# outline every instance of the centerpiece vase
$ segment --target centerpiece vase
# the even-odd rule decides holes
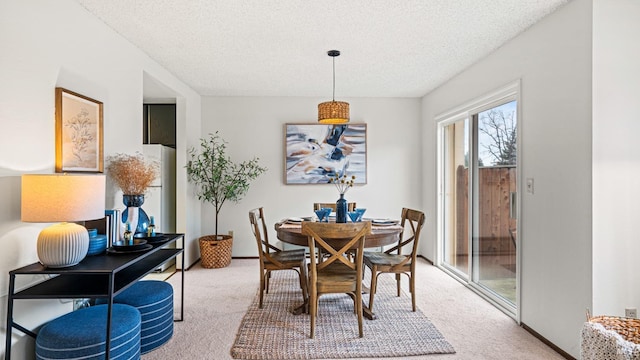
[[[144,202],[144,194],[138,195],[123,195],[123,204],[127,207],[122,214],[122,220],[123,224],[130,223],[132,231],[136,234],[139,233],[145,233],[149,224],[149,218],[145,211],[141,207]]]
[[[336,205],[336,223],[346,223],[347,221],[347,201],[344,197],[344,194],[340,194],[340,198],[337,200]]]

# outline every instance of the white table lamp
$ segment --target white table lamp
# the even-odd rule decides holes
[[[22,176],[21,220],[25,222],[62,222],[45,228],[40,232],[37,242],[37,253],[41,263],[46,266],[58,268],[72,266],[77,264],[87,255],[89,244],[89,237],[87,229],[83,226],[72,222],[103,218],[105,214],[105,176],[96,174],[52,174],[40,175],[30,174]]]

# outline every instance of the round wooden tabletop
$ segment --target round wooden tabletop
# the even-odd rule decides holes
[[[365,237],[365,248],[379,247],[389,245],[398,242],[402,229],[399,225],[389,226],[373,226],[372,227],[372,234]],[[290,224],[283,222],[279,222],[274,225],[279,240],[291,244],[302,246],[308,246],[308,241],[307,236],[301,233],[301,226],[296,224]],[[332,239],[338,241],[345,239]]]

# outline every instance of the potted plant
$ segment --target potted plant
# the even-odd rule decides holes
[[[122,220],[123,224],[130,223],[132,233],[145,233],[149,223],[149,219],[147,215],[141,207],[144,202],[144,196],[148,188],[158,175],[158,170],[159,166],[157,162],[150,161],[146,161],[143,155],[139,153],[132,155],[118,153],[107,158],[107,173],[114,182],[123,192],[123,203],[127,208],[123,211]]]
[[[199,242],[201,254],[201,265],[206,268],[218,268],[228,266],[231,260],[231,252],[233,237],[229,235],[222,235],[218,233],[218,216],[223,206],[227,200],[237,202],[245,196],[249,189],[250,183],[268,169],[259,165],[259,157],[239,163],[234,163],[226,153],[226,143],[217,132],[206,138],[202,138],[200,149],[191,148],[188,152],[190,158],[186,166],[188,180],[196,186],[196,194],[199,200],[211,203],[215,209],[215,224],[214,228],[215,234],[200,237]]]

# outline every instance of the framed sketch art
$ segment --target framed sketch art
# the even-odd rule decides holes
[[[355,184],[367,184],[367,147],[366,124],[342,124],[336,125],[314,124],[285,124],[285,184],[324,184],[329,183],[329,179],[337,174],[340,175],[355,176]]]
[[[55,88],[56,139],[56,172],[103,172],[103,103],[71,91],[61,88]]]

